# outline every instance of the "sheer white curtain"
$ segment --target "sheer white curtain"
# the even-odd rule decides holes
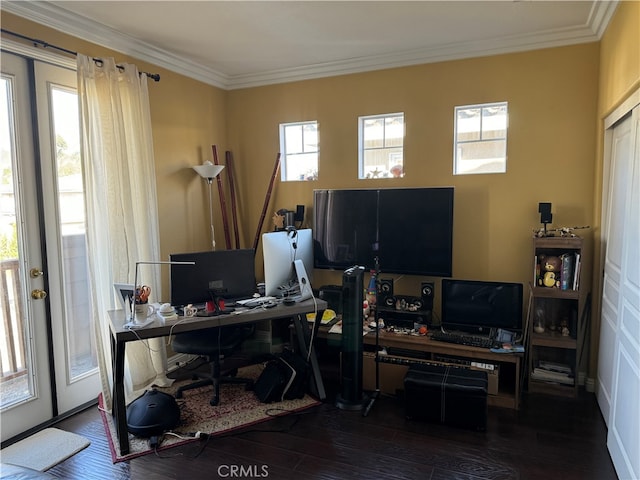
[[[146,75],[140,75],[135,65],[117,65],[111,57],[99,61],[77,54],[78,87],[81,115],[82,149],[85,168],[84,172],[87,191],[87,236],[95,321],[104,407],[111,410],[112,365],[107,311],[116,308],[114,282],[133,283],[136,262],[160,260],[156,188],[152,136]],[[165,377],[166,355],[164,339],[131,342],[126,346],[125,383],[127,402],[131,401],[151,385],[167,385],[172,382]],[[151,301],[161,301],[161,273],[157,265],[139,265],[138,283],[152,286]]]

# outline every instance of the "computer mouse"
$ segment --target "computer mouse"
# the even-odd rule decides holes
[[[285,298],[283,301],[283,304],[286,306],[290,306],[295,305],[295,301],[293,299],[289,298]]]

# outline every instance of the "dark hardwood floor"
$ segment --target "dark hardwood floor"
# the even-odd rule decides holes
[[[384,396],[377,400],[367,417],[358,412],[339,410],[330,401],[300,414],[275,419],[240,432],[178,447],[113,465],[98,408],[90,408],[58,423],[56,427],[83,435],[92,441],[89,447],[48,471],[54,476],[67,479],[200,479],[243,478],[353,480],[417,479],[436,480],[522,479],[535,480],[604,480],[617,478],[606,447],[606,428],[593,394],[583,392],[577,400],[524,394],[521,411],[490,407],[487,431],[483,432],[405,420],[402,400]],[[328,391],[335,392],[335,386],[327,385]]]

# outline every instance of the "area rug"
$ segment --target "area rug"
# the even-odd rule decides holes
[[[220,435],[281,416],[301,411],[322,403],[306,394],[302,399],[286,400],[281,402],[266,404],[260,402],[253,391],[247,391],[243,385],[223,384],[220,390],[220,404],[214,407],[209,404],[213,391],[211,386],[184,392],[183,398],[177,400],[181,410],[181,423],[173,432],[164,435],[157,450],[151,449],[147,438],[142,438],[129,434],[130,453],[124,456],[120,453],[115,426],[112,415],[100,408],[104,425],[109,440],[113,464],[151,453],[158,452],[181,445],[201,441],[191,435],[199,431],[210,435]],[[239,369],[238,377],[257,379],[264,367],[260,365],[253,365]],[[185,379],[167,388],[158,388],[158,390],[173,395],[179,386],[193,382]],[[102,397],[98,403],[102,408]]]
[[[16,465],[44,472],[90,445],[89,440],[77,434],[54,428],[47,428],[1,450],[0,454],[3,463]]]

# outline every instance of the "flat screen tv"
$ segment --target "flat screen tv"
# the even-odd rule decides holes
[[[497,282],[450,279],[442,279],[442,285],[441,324],[443,329],[450,331],[459,331],[486,335],[491,333],[492,329],[503,329],[521,333],[523,320],[523,285],[519,283]]]
[[[314,190],[314,219],[313,226],[314,248],[314,267],[320,269],[345,269],[357,264],[372,270],[377,256],[381,272],[441,277],[450,277],[452,272],[453,210],[454,192],[453,187],[423,188],[355,189]]]
[[[255,275],[255,261],[253,249],[240,249],[236,250],[225,250],[170,254],[170,261],[193,261],[196,265],[171,265],[170,280],[171,304],[177,307],[181,307],[189,304],[200,305],[212,300],[213,296],[217,298],[232,299],[250,298],[257,290]]]

